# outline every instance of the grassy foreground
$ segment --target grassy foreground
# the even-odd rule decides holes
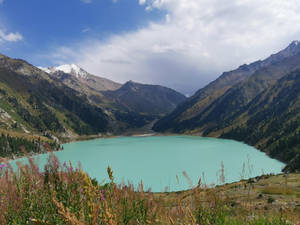
[[[72,165],[67,163],[60,164],[58,160],[52,155],[42,173],[29,157],[29,165],[19,165],[19,170],[16,174],[8,163],[3,161],[0,165],[0,224],[65,224],[76,225],[91,224],[116,225],[177,224],[205,225],[216,224],[221,225],[228,224],[232,225],[243,224],[259,225],[268,224],[282,225],[287,224],[300,224],[300,175],[296,174],[272,176],[265,176],[213,188],[209,188],[199,183],[198,187],[188,191],[169,193],[158,193],[144,192],[142,182],[137,191],[131,186],[115,185],[112,170],[108,168],[108,174],[110,178],[110,183],[102,185],[90,177],[80,169],[74,169]]]

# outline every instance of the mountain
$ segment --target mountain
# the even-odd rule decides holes
[[[115,82],[108,79],[96,76],[89,73],[84,70],[78,66],[74,64],[67,64],[56,67],[47,67],[49,68],[37,67],[49,74],[56,76],[62,80],[65,84],[69,86],[71,84],[78,83],[78,80],[79,81],[92,89],[98,91],[115,90],[121,87],[121,84]],[[62,76],[64,74],[68,74],[73,76]]]
[[[126,108],[130,111],[132,111],[144,114],[163,115],[169,113],[176,108],[177,105],[183,102],[187,98],[183,95],[169,88],[157,85],[152,85],[142,84],[131,81],[129,81],[120,88],[114,91],[108,91],[102,92],[108,99],[113,100],[115,104],[120,105]]]
[[[228,72],[223,73],[220,77],[195,93],[195,94],[182,104],[177,107],[173,112],[156,123],[154,129],[161,132],[169,131],[174,132],[182,132],[194,130],[194,132],[207,133],[207,128],[211,127],[222,122],[225,117],[247,104],[253,98],[283,76],[292,71],[300,68],[300,45],[298,41],[293,41],[287,48],[275,54],[264,60],[255,62],[248,65],[241,65],[238,69]],[[227,107],[231,105],[233,107]]]
[[[235,139],[253,145],[274,157],[286,162],[292,160],[300,149],[299,141],[296,137],[299,131],[299,114],[300,110],[299,105],[299,93],[300,45],[298,41],[294,41],[285,49],[275,54],[264,60],[255,62],[249,65],[244,65],[233,71],[222,74],[218,79],[199,91],[185,102],[177,107],[173,112],[156,123],[152,129],[162,132],[197,133],[204,136],[211,136],[229,138]]]
[[[67,65],[63,65],[56,67],[42,68],[45,72],[49,73],[51,77],[59,82],[61,82],[73,89],[86,96],[91,103],[108,109],[112,108],[130,113],[137,113],[145,115],[157,116],[164,115],[175,109],[178,104],[183,102],[186,98],[185,96],[169,88],[157,85],[151,85],[141,84],[131,81],[127,82],[123,85],[116,83],[112,81],[89,74],[86,71],[74,64]]]
[[[258,95],[232,119],[230,129],[227,125],[227,129],[223,129],[222,138],[228,138],[243,141],[249,144],[254,145],[263,150],[271,156],[278,159],[288,162],[292,161],[294,157],[300,154],[300,70],[297,70],[287,75],[286,75]]]
[[[159,86],[134,84],[140,89],[137,93],[127,88],[128,84],[122,85],[106,79],[93,76],[77,66],[73,65],[65,65],[55,68],[41,69],[34,66],[21,59],[13,59],[0,54],[0,122],[1,134],[10,135],[2,139],[8,144],[11,137],[17,136],[21,139],[15,139],[14,142],[19,143],[23,143],[23,137],[29,138],[40,137],[47,137],[54,140],[72,139],[84,135],[91,135],[111,133],[118,134],[131,130],[144,127],[168,112],[175,108],[177,104],[186,98],[182,95],[170,89]],[[39,146],[42,144],[37,143],[33,146]],[[149,105],[150,107],[145,108],[145,104]]]
[[[62,137],[68,137],[76,134],[80,135],[98,133],[105,133],[110,131],[110,117],[99,107],[89,104],[86,98],[65,85],[54,80],[48,74],[26,62],[18,59],[12,59],[0,54],[0,106],[1,110],[0,125],[2,129],[35,134],[49,134]]]
[[[80,87],[85,88],[89,93],[93,93],[103,100],[102,104],[96,104],[91,102],[88,95],[80,90],[65,84],[60,78],[65,81],[77,78],[72,75],[57,71],[62,77],[47,73],[23,60],[10,58],[0,54],[0,122],[1,134],[10,135],[3,139],[7,143],[13,138],[12,143],[24,143],[23,138],[30,141],[39,137],[43,140],[44,137],[55,140],[69,140],[84,135],[94,135],[112,133],[119,134],[127,129],[131,129],[144,126],[155,119],[152,115],[143,115],[113,107],[110,101],[104,102],[106,98],[100,93],[79,80],[74,80]],[[26,146],[31,146],[33,151],[42,144],[37,143],[33,145],[27,143]],[[19,146],[17,149],[6,149],[7,152],[20,152]],[[57,149],[57,146],[53,144]]]
[[[122,130],[142,127],[154,120],[158,119],[175,109],[178,104],[184,101],[186,97],[179,93],[171,89],[162,86],[141,84],[130,81],[122,85],[115,83],[104,78],[99,78],[95,76],[91,75],[81,68],[73,64],[69,65],[64,65],[54,68],[53,66],[46,69],[42,68],[45,72],[48,72],[51,78],[68,86],[87,98],[90,104],[93,104],[102,108],[111,115]],[[108,85],[104,82],[114,85],[112,89],[112,85]],[[92,78],[95,82],[91,85]]]

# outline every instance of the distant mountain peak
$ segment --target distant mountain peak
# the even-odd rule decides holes
[[[294,55],[300,52],[300,41],[296,40],[292,41],[288,46],[289,47],[287,47],[280,52],[288,52],[290,54]]]
[[[300,47],[300,41],[298,40],[294,40],[294,42],[293,40],[289,46],[298,46],[299,45]]]
[[[50,67],[46,68],[42,67],[37,67],[40,69],[48,73],[52,73],[51,74],[58,71],[61,71],[65,73],[70,74],[76,77],[77,78],[86,79],[88,77],[89,73],[84,70],[77,65],[75,64],[65,64],[57,67]]]
[[[62,65],[55,68],[59,71],[63,71],[65,73],[71,74],[78,78],[83,78],[83,79],[87,78],[88,74],[87,72],[75,64],[64,64],[66,65]]]

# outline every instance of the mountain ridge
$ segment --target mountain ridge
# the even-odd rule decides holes
[[[180,105],[170,114],[160,120],[154,125],[153,130],[160,132],[192,133],[204,136],[223,137],[245,142],[256,147],[272,156],[285,162],[289,162],[299,154],[300,148],[299,144],[300,140],[296,137],[300,129],[300,92],[299,88],[300,66],[300,46],[299,42],[292,42],[288,47],[276,54],[272,55],[264,61],[259,61],[251,63],[260,68],[249,74],[249,67],[244,65],[235,70],[221,75],[218,79],[207,86],[199,90],[196,94]],[[243,79],[233,83],[227,87],[226,75],[231,75],[240,77],[244,76]],[[247,73],[238,73],[242,70],[246,70]],[[216,84],[223,89],[217,89]],[[267,100],[269,99],[275,99],[275,101]],[[285,84],[284,88],[280,87]]]
[[[274,54],[262,61],[257,61],[248,65],[243,65],[234,70],[228,72],[224,72],[220,77],[203,88],[199,89],[196,93],[185,102],[179,106],[170,114],[166,117],[159,121],[153,128],[159,131],[166,131],[169,124],[174,126],[174,122],[178,125],[184,121],[191,119],[200,114],[206,109],[215,101],[220,97],[224,95],[227,91],[244,80],[251,76],[256,72],[261,70],[263,74],[265,68],[274,64],[279,63],[284,59],[289,58],[287,61],[289,61],[291,57],[295,57],[293,61],[293,69],[286,69],[283,67],[281,75],[290,72],[294,69],[298,69],[299,65],[297,60],[300,56],[300,45],[294,40],[288,47],[276,54]],[[277,76],[276,80],[281,76]],[[256,77],[260,77],[257,74]],[[274,72],[272,75],[275,76]],[[274,71],[268,72],[270,73]]]

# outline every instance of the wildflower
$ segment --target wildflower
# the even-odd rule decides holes
[[[6,167],[6,165],[4,164],[0,164],[0,169],[2,169]]]
[[[100,196],[100,200],[103,201],[105,200],[105,195],[104,197],[105,192],[104,188],[102,191],[101,189]]]

